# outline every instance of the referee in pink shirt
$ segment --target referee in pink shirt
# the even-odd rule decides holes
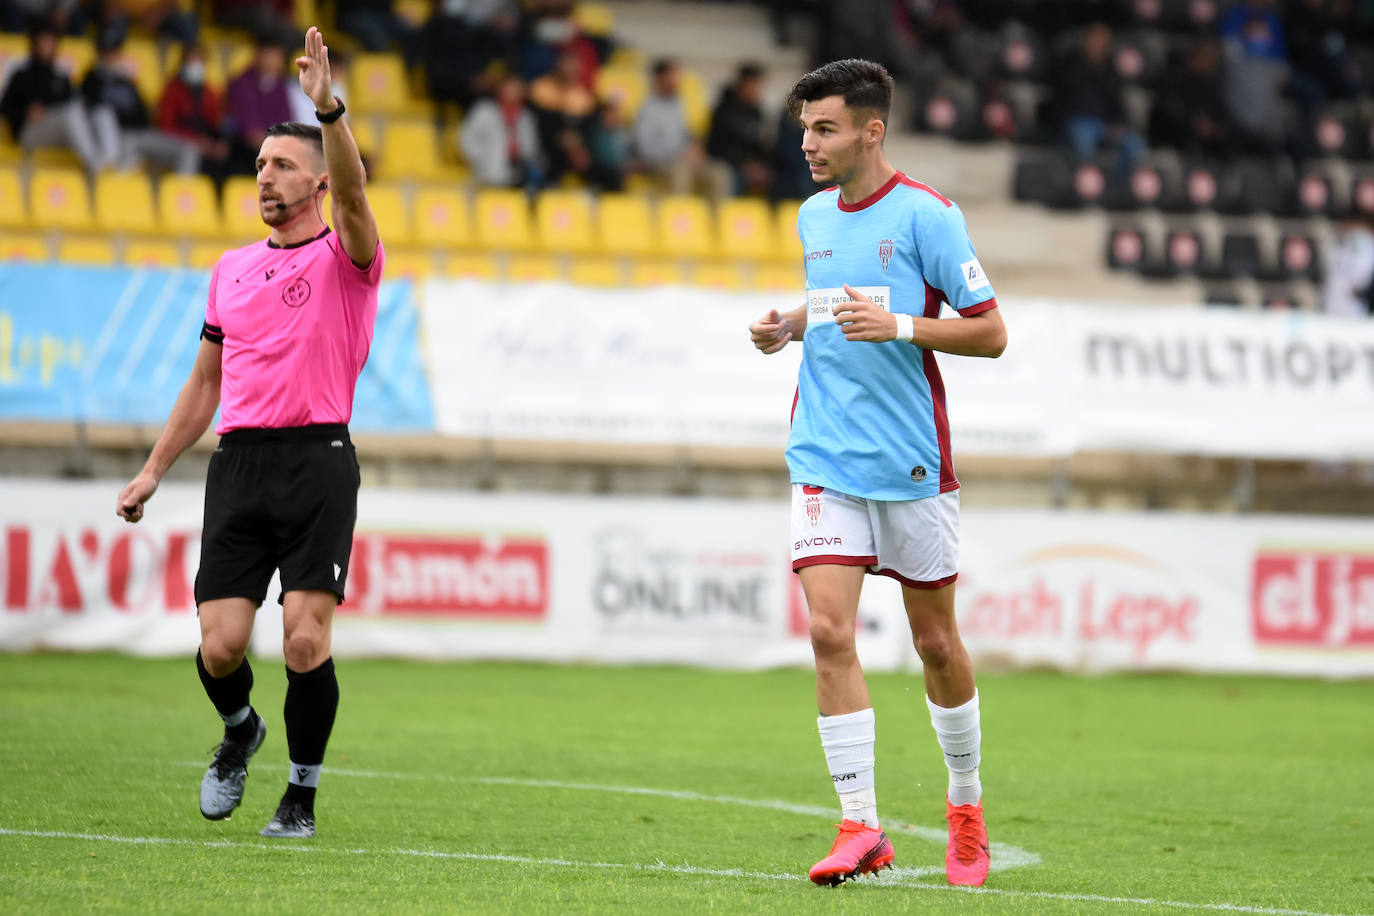
[[[136,523],[170,465],[205,432],[218,406],[220,441],[208,468],[200,562],[195,588],[202,637],[196,663],[206,693],[224,721],[225,735],[201,784],[200,810],[207,819],[226,819],[241,802],[249,760],[265,739],[265,723],[249,703],[253,677],[246,655],[256,611],[264,601],[274,569],[281,575],[287,690],[283,714],[291,767],[286,792],[262,836],[309,837],[315,835],[314,799],[339,695],[331,653],[331,617],[345,590],[361,475],[347,429],[355,388],[372,340],[384,254],[365,190],[364,169],[341,102],[333,94],[328,54],[319,30],[311,27],[299,65],[301,90],[313,101],[320,126],[284,122],[269,129],[256,161],[261,216],[270,231],[267,240],[223,254],[213,271],[197,361],[143,470],[118,494],[117,514]],[[335,232],[323,220],[322,200],[330,191]]]

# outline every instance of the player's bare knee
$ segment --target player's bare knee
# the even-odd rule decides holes
[[[813,615],[810,624],[810,637],[815,655],[819,658],[832,656],[855,651],[855,629],[852,623],[821,615]]]
[[[953,656],[953,644],[948,633],[937,628],[918,634],[914,640],[915,647],[924,667],[935,669],[943,669],[949,664]]]

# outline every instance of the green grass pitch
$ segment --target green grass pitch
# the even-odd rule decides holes
[[[816,736],[810,672],[726,673],[682,669],[340,661],[342,701],[317,804],[319,837],[307,842],[261,840],[256,833],[271,815],[285,780],[286,748],[281,721],[284,676],[279,662],[257,661],[255,703],[268,719],[268,740],[251,766],[244,804],[228,822],[207,823],[197,812],[197,786],[220,729],[189,660],[145,660],[106,655],[0,655],[0,912],[395,912],[418,913],[644,912],[805,913],[952,912],[1082,913],[1143,912],[1374,913],[1374,683],[1167,675],[1082,678],[1042,673],[982,674],[985,797],[996,868],[983,892],[949,889],[942,878],[944,768],[925,712],[919,675],[870,677],[877,717],[880,811],[897,850],[897,869],[834,889],[810,886],[806,868],[829,849],[838,810]]]

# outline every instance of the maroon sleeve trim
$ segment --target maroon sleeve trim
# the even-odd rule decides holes
[[[970,317],[995,308],[999,307],[995,296],[984,301],[957,311],[963,317]]]

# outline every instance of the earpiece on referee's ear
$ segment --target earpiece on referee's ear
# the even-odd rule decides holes
[[[321,181],[316,189],[319,191],[323,191],[327,190],[328,186],[326,181]]]

